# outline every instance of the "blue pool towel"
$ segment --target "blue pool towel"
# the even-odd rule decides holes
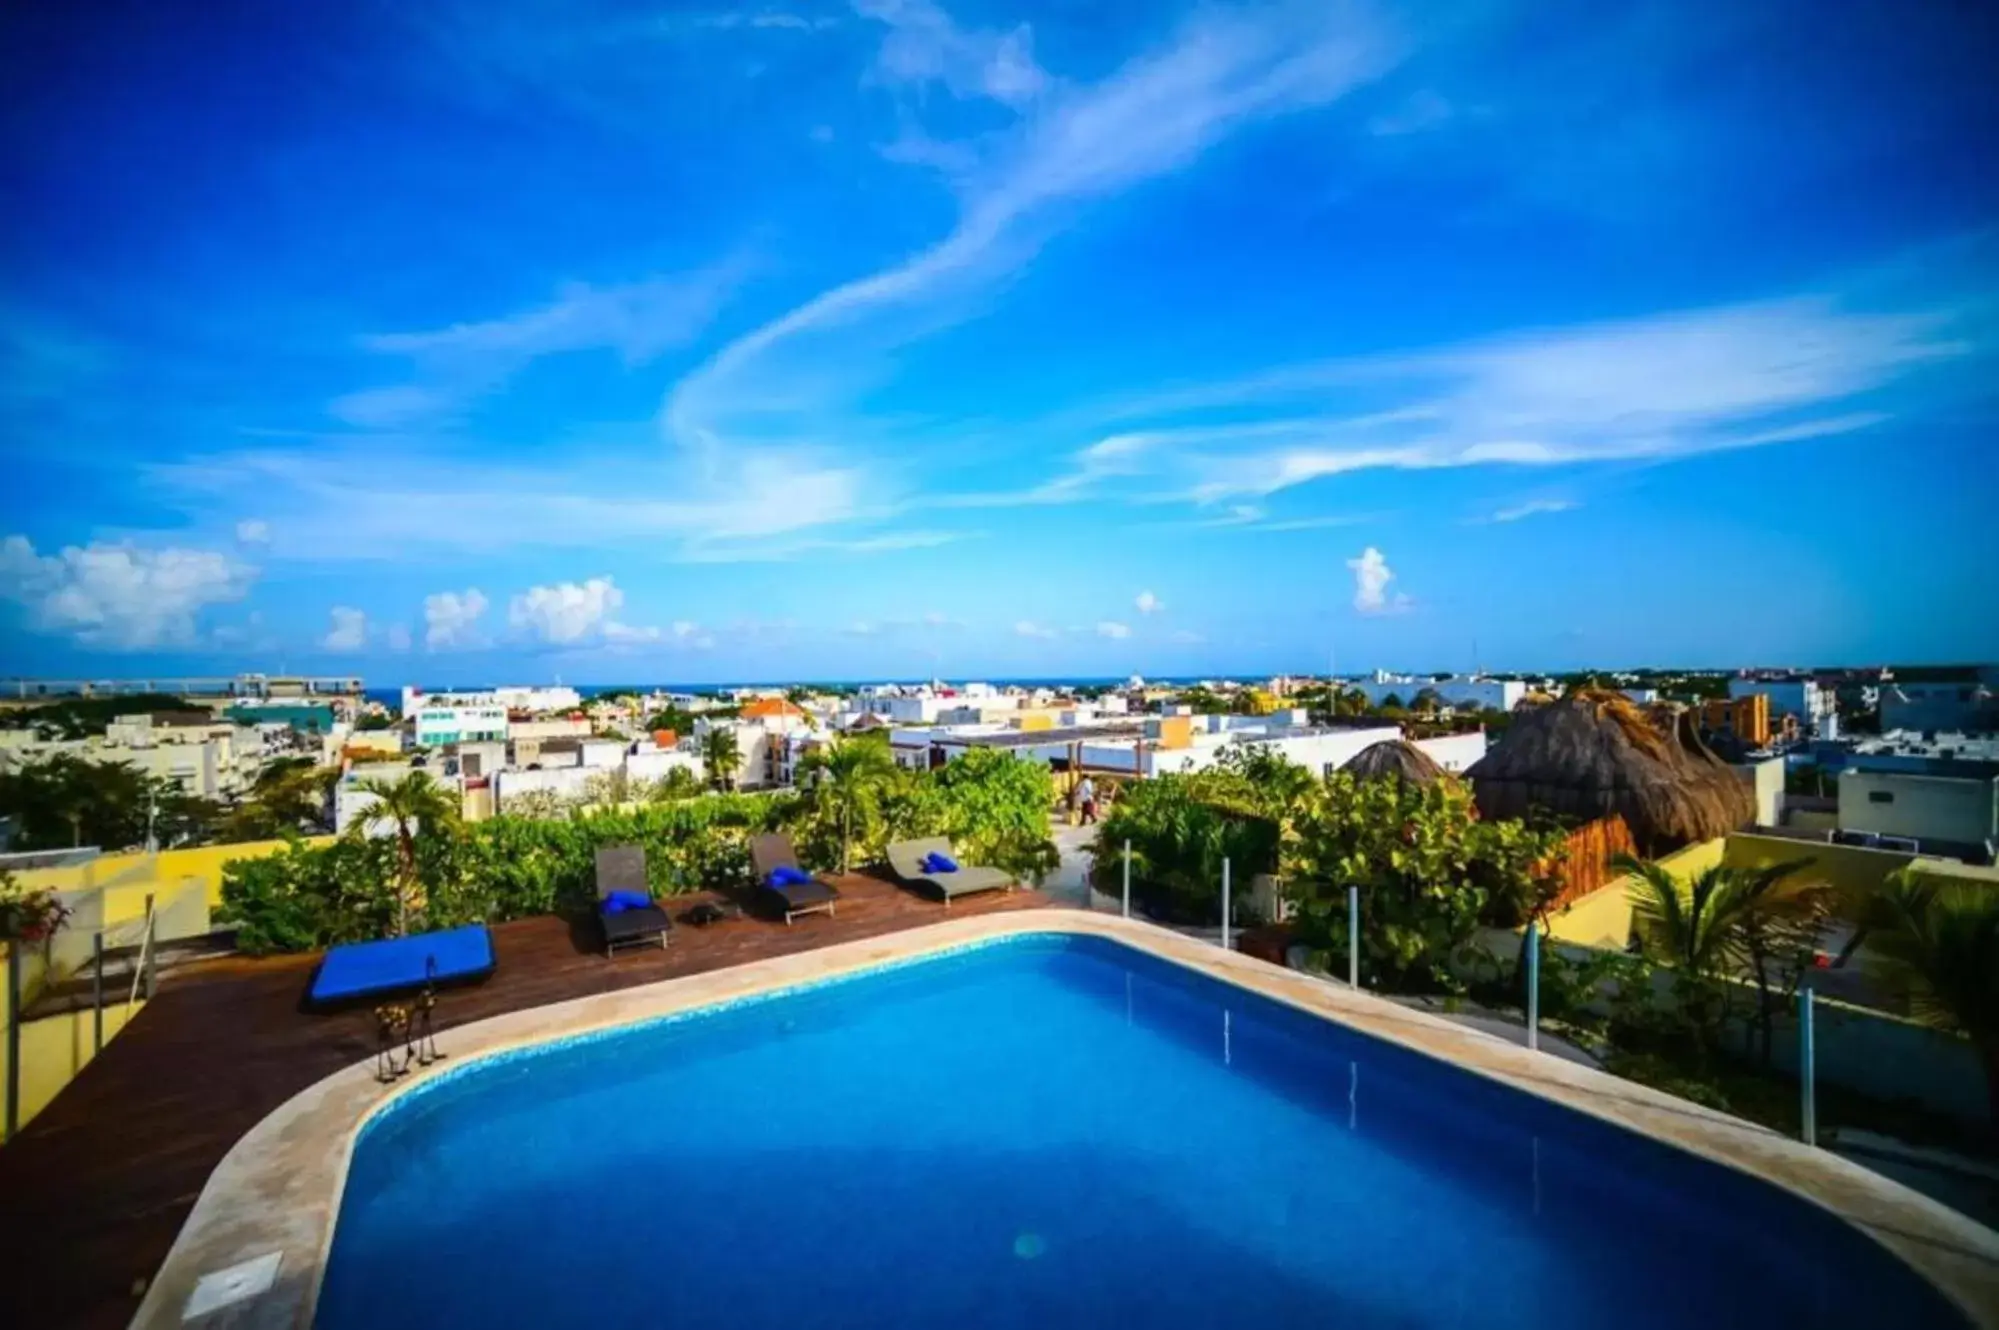
[[[801,885],[811,882],[810,876],[798,867],[790,865],[779,865],[768,874],[766,881],[772,887],[780,890],[785,887],[793,885]]]
[[[416,989],[431,981],[443,981],[483,974],[495,967],[491,936],[483,923],[458,928],[366,943],[349,944],[329,949],[306,995],[311,1003],[323,1003]]]
[[[959,866],[953,858],[940,852],[933,851],[926,856],[923,864],[925,871],[935,873],[949,873],[959,871]]]
[[[603,912],[607,914],[617,914],[629,910],[644,909],[652,904],[651,896],[643,892],[627,890],[614,890],[607,894],[602,903]]]

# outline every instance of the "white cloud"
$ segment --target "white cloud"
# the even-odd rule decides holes
[[[1115,640],[1121,640],[1128,639],[1132,633],[1130,627],[1124,623],[1112,621],[1099,621],[1096,626],[1096,631],[1099,636]]]
[[[426,597],[424,604],[425,646],[432,650],[470,647],[479,644],[477,625],[489,602],[482,592],[475,588],[461,592],[441,592]]]
[[[602,625],[602,634],[605,642],[614,645],[634,645],[662,641],[665,636],[665,631],[656,626],[645,626],[633,625],[614,620],[607,620]]]
[[[874,636],[879,630],[879,626],[872,621],[862,620],[856,620],[849,624],[846,631],[851,636]]]
[[[675,621],[671,627],[672,636],[675,641],[693,649],[702,650],[712,649],[716,640],[695,621]]]
[[[1056,630],[1029,620],[1020,620],[1014,626],[1015,634],[1022,637],[1040,639],[1052,639],[1058,635]]]
[[[940,611],[933,610],[924,614],[923,623],[930,627],[963,627],[962,621],[953,618]]]
[[[1360,555],[1345,562],[1354,575],[1355,588],[1352,602],[1355,609],[1364,614],[1379,614],[1406,608],[1408,597],[1398,594],[1391,599],[1386,590],[1395,577],[1382,552],[1369,545]]]
[[[97,543],[66,547],[56,554],[40,556],[27,538],[15,534],[0,542],[0,597],[26,607],[31,625],[41,631],[68,635],[86,646],[133,650],[194,643],[197,616],[204,607],[241,599],[254,579],[255,570],[217,551],[177,548],[146,549],[130,544]]]
[[[365,613],[359,609],[348,607],[334,607],[330,612],[331,628],[321,641],[321,646],[328,650],[344,652],[360,650],[365,644],[367,636],[367,622]]]
[[[268,522],[256,519],[244,519],[235,524],[235,535],[238,542],[247,545],[259,545],[268,543],[270,539],[270,527]]]
[[[408,651],[412,645],[412,633],[407,625],[399,623],[390,626],[385,632],[385,641],[390,650],[400,652]]]
[[[1143,590],[1137,596],[1134,601],[1135,608],[1143,615],[1150,615],[1164,609],[1164,605],[1151,590]]]
[[[1504,508],[1493,513],[1490,520],[1496,523],[1508,523],[1539,515],[1548,515],[1571,511],[1581,506],[1574,501],[1566,499],[1534,499]]]
[[[1033,59],[1031,28],[1025,23],[1005,32],[961,29],[942,9],[927,0],[854,0],[856,12],[889,26],[871,73],[881,82],[922,87],[936,82],[959,98],[986,98],[1017,108],[1029,103],[1049,86],[1049,77]]]
[[[630,645],[661,640],[664,635],[658,628],[629,625],[614,617],[625,601],[624,595],[611,577],[599,577],[580,582],[566,582],[537,586],[512,598],[509,608],[509,625],[545,643],[565,646],[600,637],[611,644]]]

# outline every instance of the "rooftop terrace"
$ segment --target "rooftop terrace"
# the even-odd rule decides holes
[[[318,955],[206,961],[163,974],[159,993],[54,1102],[0,1151],[0,1191],[10,1212],[33,1221],[9,1226],[14,1236],[0,1247],[0,1325],[125,1327],[215,1166],[244,1133],[291,1096],[338,1070],[375,1056],[374,1024],[367,1009],[332,1015],[302,1015],[298,1004]],[[607,961],[589,928],[547,916],[494,926],[497,970],[483,985],[441,993],[437,1010],[440,1049],[452,1053],[451,1029],[487,1017],[984,913],[1046,906],[1047,898],[1031,889],[963,898],[949,909],[870,876],[842,877],[839,914],[786,925],[752,917],[676,929],[670,948],[632,950]],[[674,899],[676,913],[715,896],[699,893]]]

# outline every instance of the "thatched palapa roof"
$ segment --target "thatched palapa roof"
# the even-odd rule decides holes
[[[1342,769],[1362,781],[1391,776],[1412,784],[1427,786],[1442,778],[1448,773],[1425,752],[1408,741],[1399,739],[1378,742],[1367,747],[1343,765]]]
[[[1708,840],[1754,821],[1754,795],[1736,773],[1701,742],[1689,715],[1654,719],[1619,693],[1583,689],[1543,706],[1519,710],[1504,740],[1468,771],[1480,811],[1488,817],[1520,817],[1536,806],[1558,815],[1591,819],[1613,813],[1622,814],[1639,846],[1655,853],[1668,846]]]

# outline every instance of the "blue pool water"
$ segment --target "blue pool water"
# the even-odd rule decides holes
[[[329,1330],[406,1326],[939,1327],[1389,1327],[1942,1326],[1962,1323],[1928,1286],[1860,1234],[1801,1201],[1742,1176],[1104,941],[1035,936],[466,1068],[392,1106],[362,1134],[348,1179],[316,1322]]]

